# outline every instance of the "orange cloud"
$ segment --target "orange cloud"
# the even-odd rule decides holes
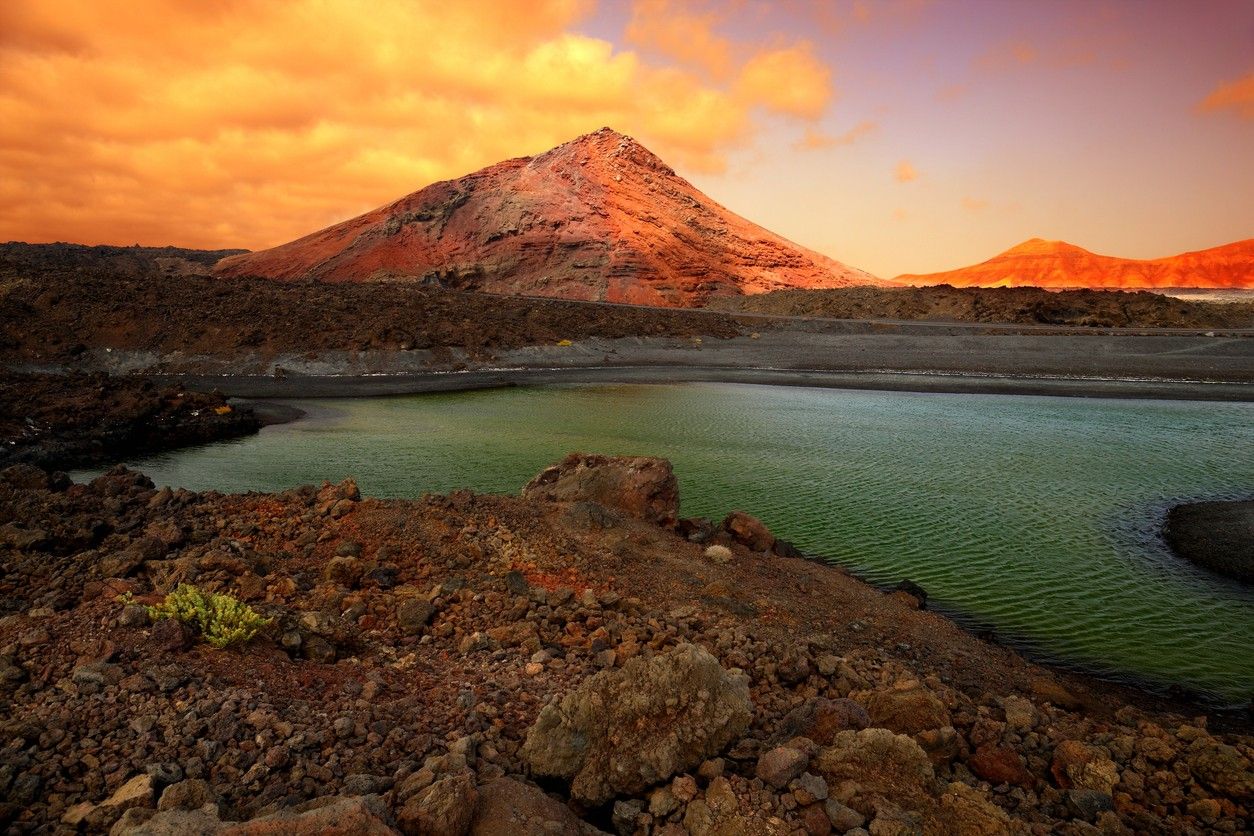
[[[0,239],[262,247],[273,245],[376,206],[439,179],[458,176],[495,161],[538,151],[606,124],[635,135],[681,169],[722,171],[727,150],[747,142],[763,109],[773,113],[817,115],[830,96],[827,69],[804,48],[764,49],[720,85],[686,64],[669,65],[572,31],[592,5],[585,0],[499,1],[379,0],[366,13],[355,0],[296,0],[286,3],[70,0],[3,0],[0,8]],[[765,77],[783,78],[796,88],[791,92],[766,88]]]
[[[917,179],[919,175],[913,165],[907,160],[902,160],[896,167],[894,171],[894,177],[900,183],[905,183],[913,181]]]
[[[718,80],[727,78],[732,68],[732,46],[729,40],[716,34],[713,29],[721,20],[715,13],[698,13],[690,10],[683,3],[670,0],[635,0],[632,6],[632,15],[626,29],[626,42],[648,50],[652,50],[690,66],[696,66]]]
[[[1241,119],[1254,119],[1254,71],[1241,78],[1233,81],[1221,83],[1213,90],[1197,105],[1196,110],[1204,114],[1222,111],[1234,111]]]
[[[793,148],[800,150],[823,150],[835,147],[851,145],[859,139],[877,131],[879,127],[877,122],[867,120],[859,123],[849,130],[834,136],[825,134],[820,130],[811,127],[806,129],[801,139],[794,143]]]
[[[990,204],[987,200],[965,195],[961,200],[961,204],[964,209],[973,213],[978,213],[985,209]]]
[[[804,42],[787,48],[764,50],[751,57],[741,70],[736,86],[736,91],[742,100],[756,102],[776,113],[810,119],[820,116],[833,97],[830,70],[814,56],[810,45]]]

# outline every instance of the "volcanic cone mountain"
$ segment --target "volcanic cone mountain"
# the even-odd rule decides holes
[[[738,216],[706,197],[636,141],[605,127],[536,156],[507,160],[456,180],[439,182],[366,214],[274,248],[223,259],[214,270],[222,276],[254,275],[280,280],[314,279],[335,282],[387,279],[419,281],[444,287],[500,293],[683,307],[703,304],[708,297],[759,293],[788,288],[828,288],[883,283],[871,275],[796,245]]]
[[[1126,259],[1096,254],[1063,241],[1048,241],[1037,238],[1026,241],[982,263],[946,272],[921,275],[908,274],[896,277],[895,282],[912,285],[948,284],[957,287],[1033,286],[1049,288],[1137,289],[1150,288],[1254,288],[1254,238],[1204,250],[1151,260]]]

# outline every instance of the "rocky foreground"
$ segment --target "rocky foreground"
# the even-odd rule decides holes
[[[594,833],[1236,833],[1248,830],[1254,790],[1254,737],[1208,730],[1206,716],[1181,717],[1105,687],[1038,667],[923,610],[922,591],[881,594],[837,569],[800,558],[752,517],[734,512],[721,524],[679,519],[674,477],[661,460],[573,456],[537,477],[520,498],[456,493],[407,501],[364,500],[351,482],[272,494],[226,495],[157,489],[141,474],[118,468],[86,485],[22,464],[0,472],[0,819],[9,832],[181,833]],[[174,620],[151,621],[147,608],[181,583],[239,597],[272,622],[241,649],[215,650]]]

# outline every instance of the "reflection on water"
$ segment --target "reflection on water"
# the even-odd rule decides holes
[[[680,478],[684,514],[718,517],[737,507],[759,515],[780,535],[880,583],[908,577],[922,585],[940,605],[1027,640],[1041,652],[1085,666],[1211,690],[1244,702],[1254,690],[1254,593],[1172,558],[1157,536],[1164,509],[1178,500],[1254,496],[1254,406],[1237,404],[892,393],[709,384],[557,387],[372,399],[299,402],[310,417],[295,424],[267,428],[257,437],[159,456],[137,464],[159,484],[228,491],[271,490],[353,475],[367,494],[402,497],[465,486],[481,492],[514,492],[541,468],[574,450],[670,457]]]

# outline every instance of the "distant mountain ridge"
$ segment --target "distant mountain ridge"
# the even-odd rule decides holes
[[[245,249],[200,250],[169,246],[157,247],[98,245],[93,246],[61,242],[38,244],[12,241],[0,244],[0,274],[53,271],[76,272],[106,270],[129,276],[164,276],[209,275],[211,267],[224,257],[246,253]]]
[[[912,285],[948,284],[957,287],[1033,286],[1046,288],[1139,289],[1164,288],[1211,288],[1254,289],[1254,239],[1247,239],[1204,250],[1151,260],[1127,259],[1096,254],[1067,242],[1035,238],[1024,242],[982,263],[950,271],[928,274],[906,274],[896,277],[895,282]]]
[[[223,259],[214,270],[220,276],[254,275],[279,280],[315,279],[334,282],[386,279],[417,281],[468,290],[681,307],[702,305],[710,297],[757,293],[790,288],[826,288],[885,283],[867,273],[800,246],[738,216],[705,196],[636,140],[605,127],[533,157],[508,160],[455,180],[435,183],[383,207],[277,247]]]

